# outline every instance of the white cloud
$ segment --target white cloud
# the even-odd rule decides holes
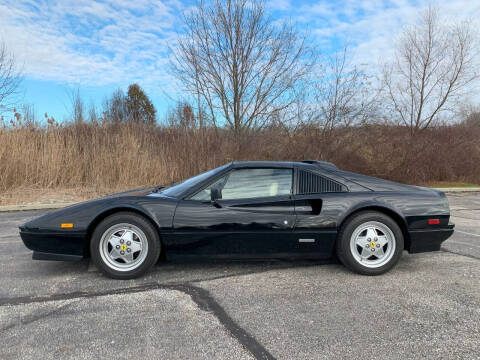
[[[331,43],[335,48],[341,42],[353,45],[356,63],[374,65],[387,59],[394,55],[394,42],[400,34],[403,27],[416,21],[420,10],[425,8],[431,3],[440,8],[441,14],[448,21],[476,19],[480,18],[480,2],[465,0],[451,0],[447,2],[431,2],[427,0],[416,1],[398,0],[391,1],[373,0],[347,0],[334,3],[327,1],[316,1],[311,4],[305,4],[298,7],[291,16],[299,22],[307,24],[316,40],[321,44]],[[327,52],[332,50],[326,47]]]
[[[290,0],[271,0],[267,2],[266,5],[270,10],[274,11],[278,10],[282,11],[286,11],[291,9],[291,5]]]
[[[92,86],[127,83],[140,78],[143,83],[159,82],[165,79],[168,47],[174,37],[176,24],[181,5],[171,1],[118,0],[106,2],[95,0],[63,0],[59,1],[5,0],[0,5],[0,35],[15,54],[19,62],[24,64],[24,74],[32,78]]]
[[[84,86],[97,86],[115,84],[122,87],[132,81],[139,81],[148,88],[157,85],[164,89],[175,87],[168,73],[168,47],[174,44],[176,32],[179,27],[180,13],[189,7],[175,0],[113,0],[109,1],[89,0],[3,0],[0,5],[0,35],[14,52],[24,67],[25,74],[32,78],[77,84]],[[325,52],[332,51],[327,45],[345,41],[353,45],[356,63],[374,64],[393,55],[392,44],[403,26],[415,20],[419,9],[428,5],[427,0],[349,0],[334,2],[325,0],[315,1],[270,0],[267,4],[276,17],[290,18],[307,27]],[[451,19],[480,18],[480,1],[451,0],[444,3],[438,3],[447,17]]]

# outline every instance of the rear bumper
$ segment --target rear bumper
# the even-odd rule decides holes
[[[454,230],[454,224],[448,224],[447,228],[435,229],[429,229],[410,231],[410,243],[407,249],[410,253],[419,253],[423,252],[436,251],[440,250],[441,244],[446,240],[453,234]]]
[[[79,260],[84,257],[86,233],[80,232],[56,232],[30,231],[22,229],[20,232],[20,237],[27,248],[34,251],[33,255],[33,259],[42,260]]]

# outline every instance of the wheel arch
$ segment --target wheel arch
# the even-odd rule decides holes
[[[394,220],[400,228],[402,232],[404,239],[404,249],[408,250],[410,247],[410,238],[408,230],[407,223],[404,217],[399,213],[393,209],[385,206],[374,204],[376,205],[371,204],[356,208],[347,214],[339,223],[338,230],[351,218],[357,214],[361,212],[369,211],[373,211],[385,214]]]
[[[106,218],[111,215],[122,212],[128,212],[137,214],[143,217],[150,222],[157,232],[161,243],[161,233],[159,225],[154,221],[152,216],[148,212],[143,209],[132,206],[124,205],[121,205],[106,209],[105,209],[97,215],[90,223],[87,228],[86,239],[84,249],[84,257],[90,257],[90,244],[92,237],[94,231],[98,224]],[[164,256],[164,250],[162,245],[162,249],[160,257]]]

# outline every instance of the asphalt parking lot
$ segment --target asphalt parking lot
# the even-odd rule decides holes
[[[347,359],[357,358],[378,359],[479,359],[480,352],[480,194],[450,194],[449,199],[456,231],[439,252],[410,255],[406,252],[395,269],[380,277],[366,277],[353,274],[337,263],[287,262],[164,263],[159,265],[144,278],[128,281],[115,281],[104,277],[87,261],[76,263],[31,261],[31,252],[24,247],[18,235],[17,226],[46,211],[0,212],[0,359],[87,359],[91,358],[128,359],[132,358],[201,359]]]

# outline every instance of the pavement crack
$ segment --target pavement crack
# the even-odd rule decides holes
[[[75,299],[100,297],[104,296],[136,293],[162,289],[169,290],[176,290],[184,293],[188,295],[202,311],[208,312],[215,316],[223,327],[227,330],[229,334],[257,359],[275,360],[274,356],[250,334],[234,321],[222,307],[206,289],[188,283],[176,283],[168,284],[150,283],[128,288],[114,289],[95,292],[74,292],[70,293],[36,297],[28,297],[6,298],[0,299],[0,306],[11,306],[45,302]],[[51,315],[61,310],[66,306],[70,305],[70,303],[64,305],[49,312],[27,318],[18,323],[11,324],[0,330],[3,331],[10,329],[15,326],[29,324]]]
[[[196,279],[184,282],[173,282],[163,283],[154,282],[146,283],[141,285],[124,288],[108,289],[94,292],[84,291],[76,291],[68,293],[64,293],[41,296],[29,296],[0,298],[0,306],[19,305],[52,301],[57,301],[81,298],[87,298],[114,295],[134,293],[160,289],[165,289],[186,284],[191,284],[218,280],[233,277],[244,276],[266,272],[274,270],[302,267],[307,267],[316,266],[320,264],[327,264],[338,263],[338,261],[332,260],[320,261],[310,262],[312,263],[291,263],[280,266],[277,266],[265,269],[245,271]]]
[[[19,322],[14,322],[0,329],[0,333],[11,329],[15,327],[20,326],[28,325],[40,320],[51,316],[60,312],[71,305],[73,303],[67,303],[53,309],[49,311],[38,314],[30,315],[26,316],[18,321]]]
[[[92,292],[81,291],[62,294],[57,294],[42,296],[28,296],[12,298],[6,298],[0,299],[0,306],[19,305],[52,301],[57,301],[74,299],[98,297],[111,295],[135,293],[159,289],[166,285],[161,285],[157,283],[150,283],[142,285],[126,288],[114,289]]]
[[[441,247],[440,251],[451,253],[457,255],[464,256],[473,259],[480,260],[480,258],[469,254],[466,254],[449,250],[443,247]]]
[[[211,313],[217,318],[222,325],[231,335],[235,339],[258,360],[262,359],[273,360],[276,358],[250,334],[231,318],[223,308],[213,297],[208,291],[202,288],[186,283],[187,284],[177,285],[172,288],[188,294],[201,310]]]

